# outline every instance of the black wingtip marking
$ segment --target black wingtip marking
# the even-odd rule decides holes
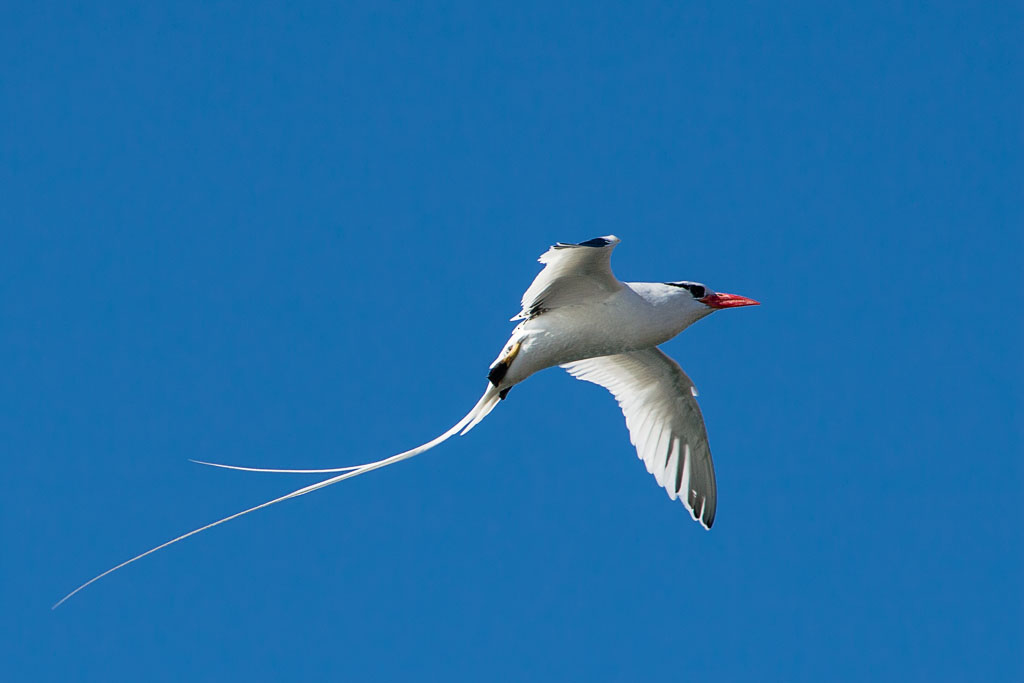
[[[714,514],[710,514],[706,519],[702,520],[703,525],[707,530],[711,529],[714,523],[715,518]]]
[[[553,248],[560,249],[578,247],[592,247],[599,248],[607,246],[611,244],[611,241],[602,237],[597,237],[578,243],[564,243],[560,242],[555,244]]]
[[[693,511],[693,516],[701,525],[710,530],[714,522],[715,516],[715,511],[709,503],[705,494],[698,494],[692,491],[689,498]],[[701,506],[703,506],[702,514],[698,515]]]
[[[499,397],[502,401],[506,398],[512,387],[507,387],[499,392]]]

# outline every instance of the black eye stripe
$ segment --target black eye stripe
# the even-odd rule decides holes
[[[706,296],[707,291],[705,287],[698,284],[686,282],[669,282],[664,284],[681,288],[688,290],[694,298],[700,299]]]

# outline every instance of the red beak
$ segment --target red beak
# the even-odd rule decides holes
[[[738,295],[722,293],[715,293],[704,297],[699,301],[712,308],[717,309],[746,306],[755,305],[759,305],[758,301]]]

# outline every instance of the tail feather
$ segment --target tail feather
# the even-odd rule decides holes
[[[374,470],[382,468],[413,457],[433,448],[459,433],[464,434],[481,421],[494,407],[499,401],[497,388],[489,382],[487,389],[472,410],[449,430],[434,439],[415,448],[380,460],[351,468],[339,468],[344,473],[301,488],[279,497],[234,514],[193,530],[148,550],[105,571],[76,588],[53,605],[53,610],[91,584],[136,561],[196,534],[237,518],[292,498],[298,497]]]
[[[460,430],[460,435],[465,435],[491,412],[501,400],[501,393],[495,385],[489,383],[486,391],[476,405],[464,419],[467,424]]]

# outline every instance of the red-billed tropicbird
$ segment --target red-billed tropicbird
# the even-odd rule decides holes
[[[565,368],[573,377],[601,385],[611,392],[623,410],[632,443],[649,471],[673,500],[678,498],[696,520],[709,530],[715,519],[717,494],[712,460],[695,387],[677,363],[657,348],[693,323],[719,309],[755,305],[759,302],[737,295],[717,293],[697,282],[627,283],[617,280],[610,269],[610,255],[620,239],[610,234],[575,244],[557,243],[539,258],[544,267],[522,297],[522,311],[511,320],[521,320],[489,371],[486,391],[471,411],[448,431],[421,446],[372,463],[341,468],[310,470],[249,468],[211,463],[204,464],[245,471],[319,473],[338,472],[342,473],[188,532],[117,565],[80,586],[56,603],[54,608],[95,581],[143,557],[200,532],[249,513],[421,454],[459,433],[464,434],[485,418],[513,387],[536,372],[556,365]]]

